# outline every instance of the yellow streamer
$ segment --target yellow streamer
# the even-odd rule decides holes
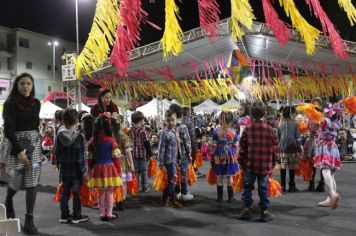
[[[182,52],[183,48],[182,37],[183,39],[183,31],[182,31],[178,22],[177,17],[180,18],[179,15],[179,9],[174,0],[166,0],[165,3],[165,30],[163,36],[161,40],[163,50],[163,54],[164,58],[166,61],[170,59],[171,55],[172,54],[176,56]]]
[[[351,1],[352,0],[338,0],[338,1],[340,8],[343,8],[345,12],[346,12],[350,22],[351,26],[353,26],[356,21],[356,10]]]
[[[312,55],[315,53],[316,43],[317,40],[321,32],[317,29],[309,24],[303,17],[299,12],[294,3],[293,0],[279,0],[280,5],[283,6],[285,11],[287,15],[291,19],[293,27],[294,27],[298,30],[305,42],[306,47],[306,51],[308,55]]]
[[[248,0],[231,0],[231,7],[232,27],[232,38],[235,43],[238,37],[240,40],[244,34],[244,32],[239,25],[239,22],[243,25],[249,29],[251,29],[253,25],[253,21],[255,18],[254,13],[253,15],[253,10]]]
[[[98,70],[104,63],[108,56],[110,52],[110,46],[112,46],[115,40],[116,34],[116,29],[118,24],[121,20],[119,15],[118,6],[118,0],[98,0],[96,7],[96,10],[92,27],[87,41],[80,55],[73,61],[76,66],[76,73],[77,79],[81,79],[83,77],[83,73],[90,75],[92,71]]]

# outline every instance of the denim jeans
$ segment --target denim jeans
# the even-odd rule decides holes
[[[165,164],[165,167],[167,171],[168,179],[168,187],[164,192],[167,196],[172,197],[174,197],[176,183],[177,181],[177,173],[176,164],[174,163],[168,163],[170,164]]]
[[[188,167],[189,161],[187,160],[185,161],[181,161],[180,165],[180,169],[182,178],[182,181],[180,185],[176,185],[175,190],[176,193],[187,194],[188,190],[187,191],[188,175]]]
[[[75,180],[67,181],[62,181],[62,188],[60,204],[61,213],[63,217],[68,217],[70,212],[68,203],[70,196],[70,195],[72,191],[73,199],[73,216],[78,218],[81,214],[81,205],[79,197],[79,192],[81,185],[81,180],[73,179]]]
[[[144,156],[143,158],[133,158],[133,160],[135,171],[136,177],[139,184],[141,180],[142,190],[148,188],[147,173],[147,160]],[[141,175],[141,179],[140,178]]]
[[[256,179],[257,177],[258,187],[258,192],[260,200],[259,206],[263,211],[269,208],[270,204],[269,198],[268,185],[269,176],[260,174],[249,173],[246,171],[244,171],[244,188],[243,188],[241,197],[243,202],[244,202],[245,207],[249,208],[252,204],[253,203],[252,194],[252,190]]]

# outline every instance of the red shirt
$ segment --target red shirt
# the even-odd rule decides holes
[[[257,122],[253,121],[251,125],[247,126],[244,130],[241,136],[239,144],[240,145],[239,152],[239,156],[238,161],[241,167],[249,172],[257,174],[267,174],[272,171],[275,165],[277,159],[277,155],[276,155],[278,147],[277,138],[274,130],[269,124],[261,122]]]

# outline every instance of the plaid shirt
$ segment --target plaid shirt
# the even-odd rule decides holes
[[[164,164],[177,163],[178,149],[178,141],[176,133],[177,132],[173,129],[165,129],[161,131],[159,140],[158,155],[158,162],[159,166],[163,166]]]
[[[198,149],[198,145],[196,139],[195,130],[193,122],[187,117],[183,117],[181,121],[181,123],[185,125],[188,129],[190,138],[191,145],[191,149],[194,150]]]
[[[69,181],[75,179],[80,180],[86,172],[86,168],[84,162],[84,151],[85,147],[84,140],[84,136],[81,134],[79,134],[75,141],[69,146],[64,146],[59,138],[56,139],[55,155],[57,163],[60,167],[60,177],[62,181]]]
[[[177,123],[176,128],[177,131],[179,135],[179,139],[178,141],[180,146],[179,151],[179,156],[181,160],[189,160],[189,159],[191,155],[192,145],[191,147],[191,142],[189,134],[189,130],[188,130],[187,126],[181,123]]]
[[[267,174],[272,171],[275,165],[277,158],[276,154],[278,146],[277,139],[274,131],[272,127],[266,123],[260,122],[254,122],[245,128],[240,139],[239,145],[240,145],[238,161],[241,167],[249,172],[257,174]]]
[[[135,158],[146,158],[146,150],[144,146],[144,144],[147,140],[148,141],[146,132],[145,131],[143,127],[137,127],[133,126],[130,132],[130,137],[132,144],[132,149],[133,147],[132,153],[132,157]]]

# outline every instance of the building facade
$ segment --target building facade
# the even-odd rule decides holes
[[[35,81],[36,95],[37,98],[42,99],[46,97],[51,91],[62,92],[67,88],[63,88],[61,68],[62,63],[62,56],[64,52],[76,51],[76,43],[64,40],[18,28],[12,29],[0,26],[0,100],[6,99],[11,86],[11,80],[16,77],[16,75],[26,72],[32,75]],[[53,42],[56,41],[59,43],[55,48],[55,66],[53,69],[53,45],[48,45],[49,42]],[[55,79],[53,75],[53,70],[55,70]]]

